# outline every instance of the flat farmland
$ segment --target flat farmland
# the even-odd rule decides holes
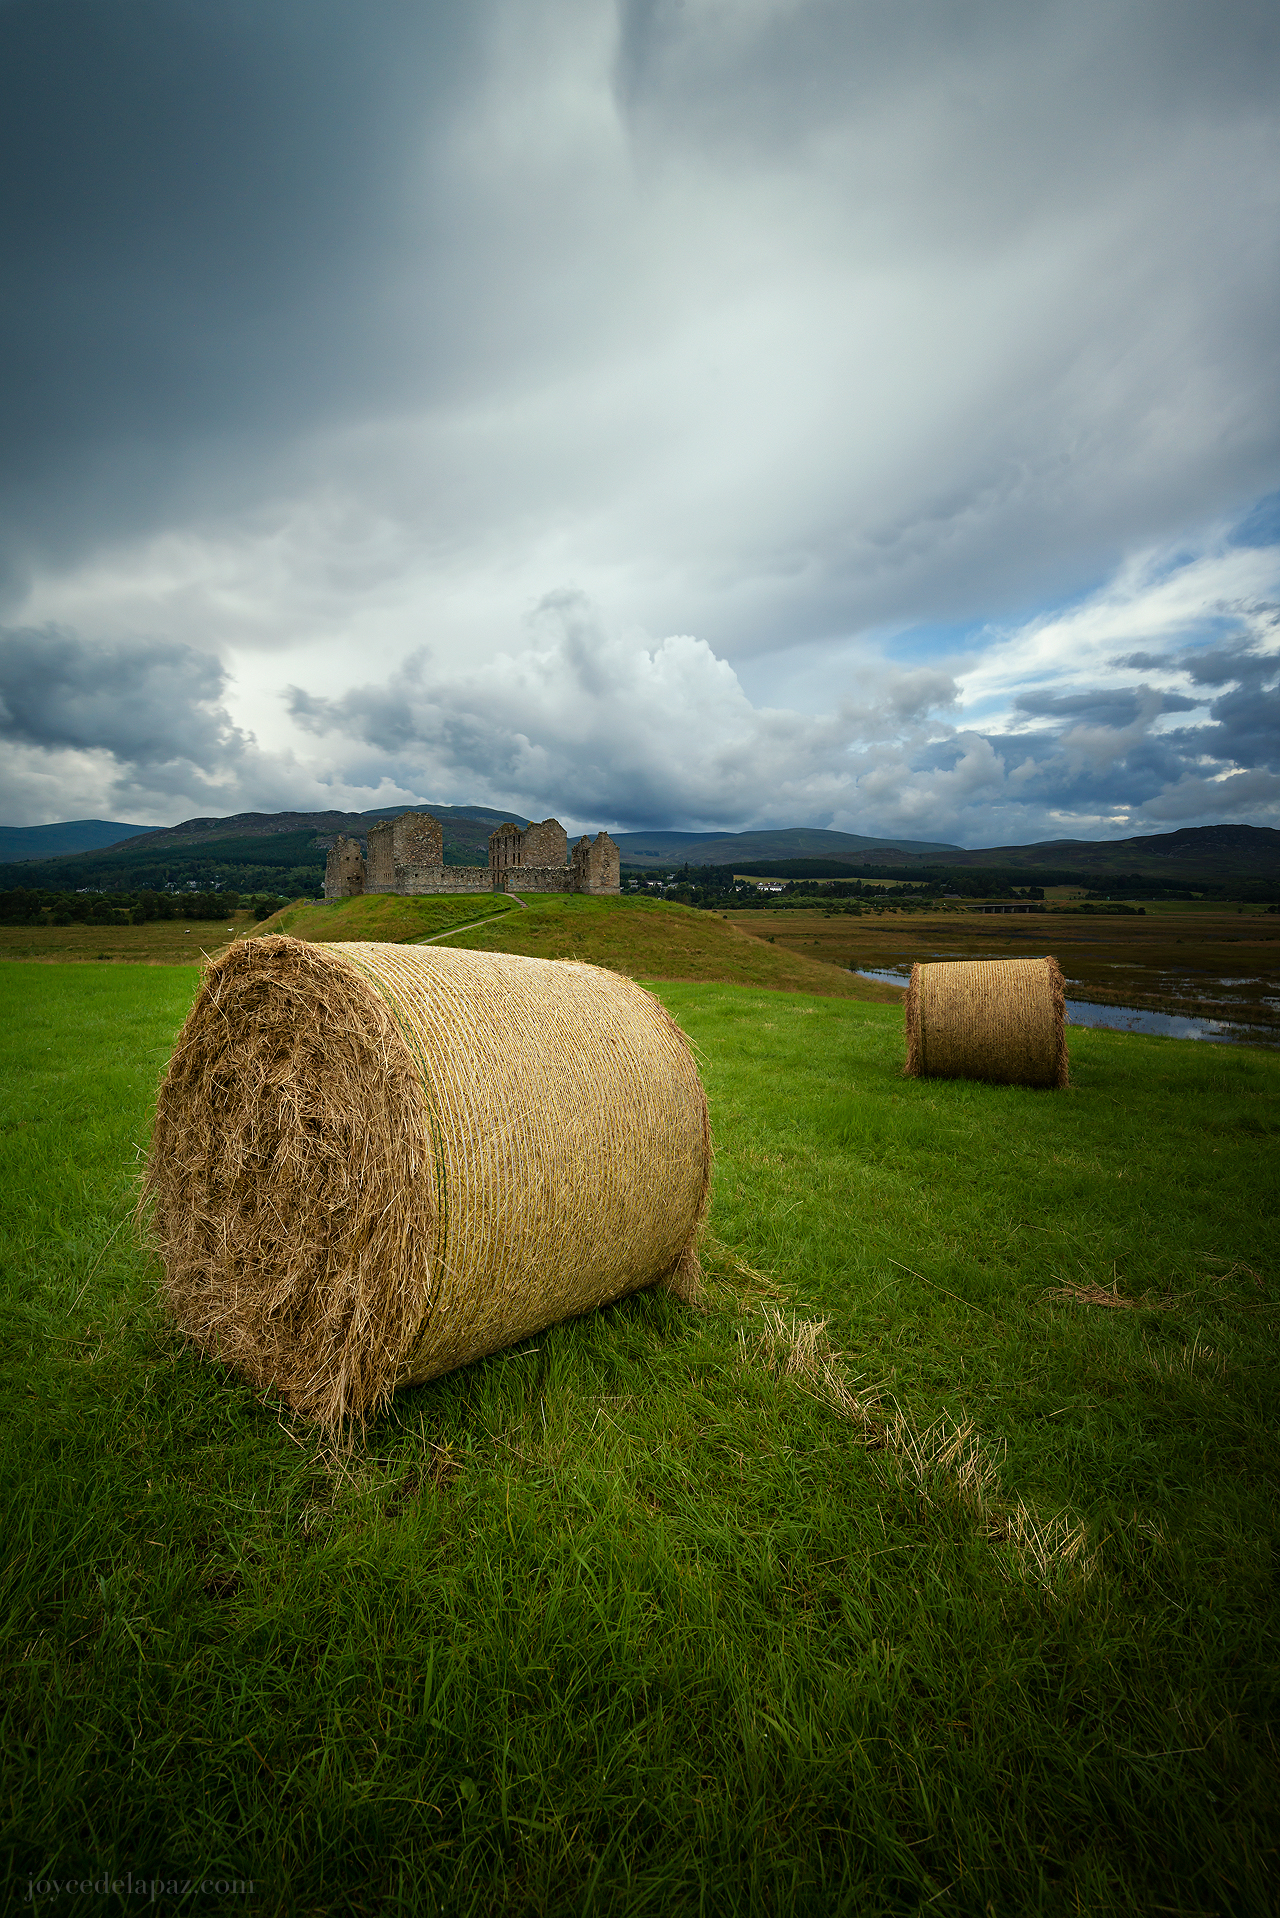
[[[1067,979],[1069,996],[1100,1003],[1270,1027],[1280,1036],[1280,917],[1252,908],[1150,905],[1143,916],[1112,916],[1067,905],[1032,915],[864,906],[861,915],[822,907],[719,913],[645,900],[602,900],[530,895],[528,910],[490,895],[410,897],[379,896],[322,903],[299,901],[262,923],[246,911],[218,921],[176,919],[136,925],[0,926],[0,959],[42,962],[107,961],[149,964],[196,964],[237,937],[280,931],[318,940],[367,939],[411,942],[469,925],[455,937],[458,945],[580,959],[654,977],[718,980],[887,1002],[900,996],[894,987],[856,980],[850,971],[906,968],[914,961],[1056,955]]]
[[[247,909],[216,921],[188,919],[150,921],[140,925],[52,925],[0,926],[0,960],[59,962],[78,960],[163,964],[200,963],[204,957],[222,951],[233,939],[278,932],[321,941],[363,939],[407,942],[448,931],[452,927],[511,909],[508,902],[489,894],[406,897],[387,895],[322,902],[299,899],[260,923]]]
[[[191,919],[159,920],[137,925],[0,925],[0,960],[47,962],[86,961],[120,961],[138,964],[199,964],[204,956],[222,950],[236,934],[253,926],[252,913],[242,912],[214,921]]]
[[[817,908],[813,912],[784,909],[730,914],[743,932],[814,960],[855,969],[885,970],[921,961],[1055,955],[1066,978],[1069,998],[1280,1028],[1280,918],[1254,909],[1147,909],[1145,916],[1115,916],[1054,907],[1043,914],[987,914],[963,908],[930,912],[864,909],[860,915]]]

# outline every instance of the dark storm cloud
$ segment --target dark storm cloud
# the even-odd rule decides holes
[[[242,757],[248,741],[221,704],[227,677],[217,660],[180,643],[142,639],[131,644],[88,642],[73,631],[47,629],[0,631],[0,739],[49,751],[69,749],[105,751],[123,764],[152,769],[182,759],[211,775]]]
[[[1159,670],[1163,671],[1171,669],[1169,655],[1140,651],[1115,658],[1109,664],[1116,669],[1127,669],[1145,671]]]
[[[1207,705],[1207,718],[1201,725],[1168,731],[1161,737],[1190,764],[1205,758],[1220,766],[1280,770],[1280,656],[1263,651],[1251,639],[1241,638],[1161,657],[1139,652],[1117,661],[1117,666],[1184,674],[1193,685],[1217,690],[1217,696],[1193,698],[1164,693],[1162,711],[1186,710]],[[1015,702],[1021,711],[1064,709],[1066,702],[1047,699],[1034,706],[1030,697]],[[1255,609],[1263,617],[1274,610],[1265,606]],[[1107,696],[1112,699],[1122,696],[1113,690]]]
[[[1232,682],[1259,683],[1261,679],[1275,676],[1277,665],[1276,658],[1259,655],[1247,641],[1236,644],[1224,644],[1204,651],[1184,653],[1175,663],[1196,683],[1208,686],[1225,685]]]
[[[37,541],[76,533],[65,517],[89,519],[97,531],[129,522],[137,493],[175,484],[173,452],[205,439],[246,434],[258,444],[373,399],[386,388],[387,272],[406,243],[404,177],[428,148],[430,129],[466,61],[472,13],[396,0],[128,0],[12,0],[0,10],[0,243],[6,282],[0,332],[4,377],[0,411],[0,499]]]
[[[1084,693],[1062,694],[1036,693],[1017,696],[1014,709],[1030,717],[1047,717],[1092,725],[1119,728],[1130,726],[1145,713],[1152,718],[1156,713],[1192,710],[1202,702],[1172,692],[1151,694],[1149,687],[1138,688],[1100,688]]]
[[[664,262],[615,246],[637,208],[613,174],[590,217],[566,180],[524,153],[546,132],[544,118],[502,150],[543,79],[610,10],[578,0],[528,10],[497,0],[453,8],[393,0],[12,0],[0,10],[0,245],[6,265],[0,499],[34,542],[63,544],[160,512],[269,493],[273,459],[311,429],[496,384],[536,386],[550,333],[570,352],[624,330],[628,305],[662,311],[688,298],[678,249]],[[847,261],[913,255],[946,269],[1062,205],[1104,224],[1117,190],[1193,126],[1247,126],[1275,96],[1277,13],[1250,0],[1213,10],[1172,0],[1116,8],[1096,0],[1034,8],[983,0],[961,10],[935,0],[811,0],[782,6],[621,0],[614,93],[637,148],[664,157],[694,151],[714,194],[739,192],[738,163],[812,167],[819,198],[844,207]],[[946,578],[987,575],[1028,480],[1053,483],[1060,447],[974,442],[925,493],[808,529],[810,630],[838,630],[855,575],[877,618],[891,614],[902,571],[947,548]],[[1271,303],[1251,284],[1223,281],[1206,257],[1198,280],[1211,358],[1252,382],[1254,360],[1275,365]],[[806,359],[806,325],[751,375],[764,391]],[[446,150],[455,130],[481,123],[494,160],[457,168]],[[1146,288],[1125,283],[1136,262],[1116,274],[1114,291],[1128,334],[1142,333]],[[735,563],[771,583],[770,535],[755,532]],[[1177,251],[1170,207],[1143,214],[1147,244]],[[697,200],[687,237],[719,242],[715,203]],[[1087,299],[1067,351],[1086,345],[1098,316]],[[796,534],[777,528],[776,566],[793,567]],[[1214,222],[1235,258],[1237,229],[1227,205]],[[572,125],[572,99],[550,90],[545,107]],[[571,171],[617,161],[606,141]],[[975,510],[1007,499],[995,529]],[[957,315],[957,365],[971,348]]]
[[[1226,688],[1208,705],[1209,724],[1176,736],[1186,739],[1189,750],[1200,749],[1237,766],[1280,770],[1280,659],[1242,648],[1232,654],[1220,647],[1213,655],[1187,661],[1186,669],[1193,680]]]
[[[963,9],[927,0],[804,0],[782,6],[685,5],[682,0],[621,0],[615,83],[619,99],[639,128],[725,154],[805,149],[853,126],[899,127],[899,139],[864,161],[876,202],[906,199],[924,168],[931,170],[931,200],[914,208],[917,222],[982,230],[1022,209],[1078,200],[1135,156],[1151,128],[1162,130],[1182,116],[1261,115],[1273,109],[1280,61],[1280,18],[1270,0],[1241,0],[1213,9],[1196,0],[1138,0],[1119,8],[1104,0],[1028,7],[1015,0],[972,0]],[[932,172],[940,152],[947,170]]]
[[[285,693],[289,714],[302,729],[317,736],[338,732],[394,758],[426,749],[450,777],[481,778],[501,786],[523,749],[528,752],[528,738],[517,741],[509,726],[485,717],[483,695],[427,680],[425,655],[412,655],[386,684],[354,686],[338,699],[321,698],[293,685]]]

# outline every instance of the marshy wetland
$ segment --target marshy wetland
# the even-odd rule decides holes
[[[863,908],[861,915],[817,906],[812,912],[787,908],[731,914],[741,930],[794,952],[887,983],[906,981],[912,962],[1016,957],[1053,953],[1063,970],[1069,1001],[1184,1019],[1224,1023],[1254,1044],[1280,1045],[1280,916],[1260,908],[1187,903],[1147,905],[1142,913],[1067,901],[1034,913],[985,913],[976,908]]]

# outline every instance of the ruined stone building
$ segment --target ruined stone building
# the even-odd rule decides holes
[[[487,866],[461,867],[444,865],[442,825],[429,814],[408,812],[392,820],[375,822],[367,831],[367,856],[357,839],[340,834],[327,852],[325,898],[337,898],[369,893],[412,894],[500,891],[619,894],[620,860],[617,844],[602,830],[593,841],[584,835],[570,854],[565,830],[554,818],[522,828],[506,822],[489,835]]]
[[[365,891],[365,859],[359,840],[340,833],[329,849],[326,862],[325,898],[357,896]]]
[[[367,859],[364,891],[380,893],[410,892],[429,889],[414,883],[419,875],[443,869],[443,829],[431,815],[409,812],[395,819],[375,822],[369,829],[367,837]]]
[[[585,834],[575,846],[572,853],[573,890],[577,892],[599,894],[618,894],[620,890],[620,850],[605,831],[601,831],[593,842]]]
[[[490,868],[497,873],[516,868],[533,868],[551,871],[565,867],[568,861],[568,844],[565,830],[556,819],[549,819],[522,829],[510,822],[499,826],[489,839]]]

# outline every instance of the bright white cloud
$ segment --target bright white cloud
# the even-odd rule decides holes
[[[1280,546],[1231,546],[1221,534],[1203,554],[1150,550],[1132,556],[1106,586],[1065,610],[1041,615],[1009,632],[990,631],[975,663],[962,677],[965,708],[991,710],[993,702],[1008,700],[1041,684],[1062,687],[1104,684],[1120,671],[1130,684],[1135,674],[1115,665],[1117,653],[1168,654],[1165,665],[1148,664],[1144,669],[1181,683],[1181,652],[1188,644],[1209,644],[1224,628],[1245,636],[1264,652],[1280,646],[1275,599],[1280,592]]]
[[[1218,547],[1203,556],[1150,556],[1054,619],[1036,619],[948,671],[935,664],[901,665],[866,646],[842,654],[820,713],[751,701],[735,669],[699,637],[619,634],[581,591],[550,593],[527,619],[521,642],[495,656],[461,660],[456,648],[424,647],[384,664],[370,648],[363,673],[335,673],[331,651],[323,678],[266,693],[277,735],[270,753],[235,720],[236,686],[212,656],[152,640],[91,647],[66,634],[11,634],[0,646],[1,723],[25,752],[11,803],[41,792],[38,750],[60,766],[77,742],[87,752],[80,780],[112,815],[181,802],[189,813],[276,805],[367,806],[424,798],[488,803],[534,815],[555,809],[572,826],[811,824],[977,844],[1211,821],[1227,812],[1264,822],[1280,815],[1280,631],[1264,594],[1280,572],[1280,549]],[[169,725],[173,675],[204,685],[201,703]],[[244,653],[246,664],[278,674],[290,655]],[[995,724],[967,716],[994,699],[1004,707]]]

